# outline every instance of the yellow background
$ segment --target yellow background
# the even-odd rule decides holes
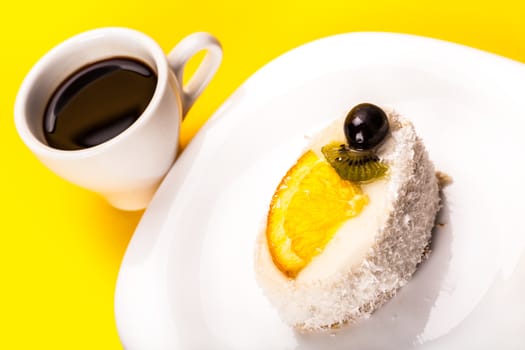
[[[311,40],[337,33],[356,31],[389,31],[410,33],[439,38],[483,49],[525,62],[525,4],[521,1],[473,1],[447,0],[435,1],[341,0],[337,1],[273,0],[254,2],[242,0],[193,0],[145,1],[133,0],[113,2],[109,0],[74,1],[8,1],[0,10],[1,45],[0,88],[1,215],[0,228],[0,349],[120,349],[113,313],[113,293],[119,265],[127,244],[143,212],[125,213],[111,208],[98,196],[65,182],[43,167],[21,142],[15,132],[13,121],[13,106],[16,93],[21,81],[32,65],[50,48],[76,33],[101,26],[127,26],[143,31],[153,37],[167,51],[181,38],[194,31],[209,31],[220,39],[224,48],[224,61],[216,77],[189,114],[183,126],[182,143],[186,144],[217,107],[253,72],[279,54]]]

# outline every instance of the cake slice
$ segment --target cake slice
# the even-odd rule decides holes
[[[385,112],[375,105],[362,104],[353,108],[346,117],[339,119],[313,137],[307,150],[284,176],[273,197],[270,205],[266,226],[258,238],[255,263],[257,279],[264,292],[286,322],[299,329],[313,331],[334,327],[366,317],[395,295],[396,291],[408,281],[426,255],[440,202],[438,183],[434,167],[428,156],[422,141],[417,136],[411,123],[393,111]]]

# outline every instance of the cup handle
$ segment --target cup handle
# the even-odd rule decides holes
[[[177,79],[181,86],[182,110],[182,114],[183,118],[215,74],[222,60],[222,49],[218,40],[213,36],[204,32],[198,32],[189,35],[179,42],[171,51],[168,55],[168,62]],[[206,50],[207,54],[188,83],[183,86],[183,76],[185,65],[193,56],[202,50]]]

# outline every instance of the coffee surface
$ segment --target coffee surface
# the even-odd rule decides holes
[[[128,128],[141,116],[153,96],[156,87],[157,77],[154,71],[144,63],[131,58],[117,57],[96,62],[81,68],[64,80],[52,95],[47,105],[43,121],[44,136],[49,146],[59,149],[68,150],[76,150],[96,146],[118,135]]]

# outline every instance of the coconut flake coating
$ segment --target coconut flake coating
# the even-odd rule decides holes
[[[382,225],[378,226],[372,245],[361,262],[337,271],[322,278],[305,281],[285,278],[281,272],[271,263],[264,229],[259,236],[256,258],[256,273],[258,281],[266,295],[287,323],[301,330],[312,331],[335,327],[369,317],[373,312],[396,294],[397,290],[408,282],[419,264],[425,258],[436,216],[440,206],[439,189],[434,167],[428,156],[422,141],[416,135],[412,124],[393,111],[388,113],[391,130],[388,139],[378,152],[379,157],[389,165],[389,176],[386,195],[391,206]],[[322,133],[330,133],[334,130],[332,125]]]

